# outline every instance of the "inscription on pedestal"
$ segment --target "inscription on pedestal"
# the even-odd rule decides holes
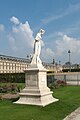
[[[38,86],[38,77],[37,72],[28,72],[26,75],[26,85],[29,86]]]

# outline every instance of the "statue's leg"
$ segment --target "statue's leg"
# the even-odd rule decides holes
[[[39,40],[37,48],[37,52],[38,58],[40,56],[41,48],[41,44]]]

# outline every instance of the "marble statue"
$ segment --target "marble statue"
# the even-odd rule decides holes
[[[42,36],[45,32],[42,28],[39,32],[39,34],[38,32],[35,38],[34,45],[33,57],[32,58],[31,64],[42,64],[41,60],[40,60],[41,46],[41,42]]]
[[[54,98],[52,94],[54,93],[51,91],[50,90],[47,86],[47,69],[44,68],[40,59],[41,47],[41,43],[42,35],[43,35],[45,31],[42,28],[36,36],[34,42],[34,48],[32,60],[30,66],[24,71],[25,73],[25,87],[22,91],[21,90],[19,94],[20,96],[19,100],[14,103],[18,104],[22,104],[35,105],[43,106],[43,107],[51,103],[58,101],[58,99]]]

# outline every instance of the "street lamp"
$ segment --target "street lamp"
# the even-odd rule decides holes
[[[69,68],[71,73],[71,66],[70,59],[70,55],[71,51],[69,50],[68,49],[69,57]]]

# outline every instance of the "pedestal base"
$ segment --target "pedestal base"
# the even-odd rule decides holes
[[[52,92],[50,91],[47,92],[42,94],[38,93],[38,91],[34,90],[34,92],[29,91],[31,92],[28,91],[28,93],[23,92],[25,93],[20,93],[20,99],[16,102],[14,103],[21,104],[25,104],[34,105],[45,106],[51,103],[58,101],[58,99],[56,99],[52,96]]]
[[[36,68],[37,69],[31,68],[25,71],[25,78],[26,86],[22,91],[20,94],[20,99],[14,103],[21,104],[25,104],[34,105],[45,106],[51,103],[58,101],[58,99],[55,99],[52,95],[53,91],[52,93],[49,88],[47,86],[46,71],[46,69],[42,69]]]

